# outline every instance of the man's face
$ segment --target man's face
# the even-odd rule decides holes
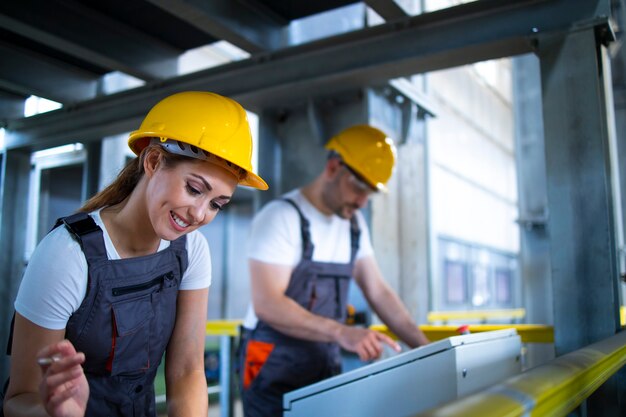
[[[364,207],[368,200],[370,195],[376,191],[353,170],[348,167],[345,163],[341,163],[339,170],[336,176],[326,189],[324,201],[333,213],[345,219],[350,219],[358,209]]]

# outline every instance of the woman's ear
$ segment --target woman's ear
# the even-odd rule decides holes
[[[150,149],[146,155],[143,161],[143,166],[145,174],[150,178],[156,172],[159,167],[162,155],[159,151],[155,149]]]

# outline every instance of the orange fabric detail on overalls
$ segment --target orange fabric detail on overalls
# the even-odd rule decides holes
[[[270,343],[253,340],[249,340],[247,344],[246,358],[245,362],[243,380],[243,388],[246,390],[258,375],[262,367],[266,362],[274,347],[274,343]]]
[[[111,309],[112,323],[112,333],[111,348],[109,356],[106,363],[105,368],[108,372],[112,372],[113,358],[114,360],[116,341],[117,329],[114,311],[112,310]]]

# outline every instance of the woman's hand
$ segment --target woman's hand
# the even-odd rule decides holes
[[[86,408],[89,395],[89,386],[82,367],[86,356],[82,353],[77,353],[72,343],[67,340],[63,340],[48,346],[39,351],[37,358],[38,362],[42,369],[43,377],[39,387],[39,393],[44,407],[49,415],[53,417],[81,417],[85,415]]]

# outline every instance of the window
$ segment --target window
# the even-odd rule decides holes
[[[512,272],[510,269],[500,268],[496,268],[495,273],[495,296],[497,304],[505,304],[507,305],[512,303]]]
[[[441,299],[434,303],[440,309],[448,309],[459,310],[513,308],[520,297],[516,294],[517,264],[516,254],[506,253],[474,243],[464,242],[448,237],[439,237],[440,277],[435,279],[436,284],[440,289]]]
[[[455,261],[445,261],[446,299],[446,303],[451,304],[466,304],[468,297],[467,266],[466,264]]]

